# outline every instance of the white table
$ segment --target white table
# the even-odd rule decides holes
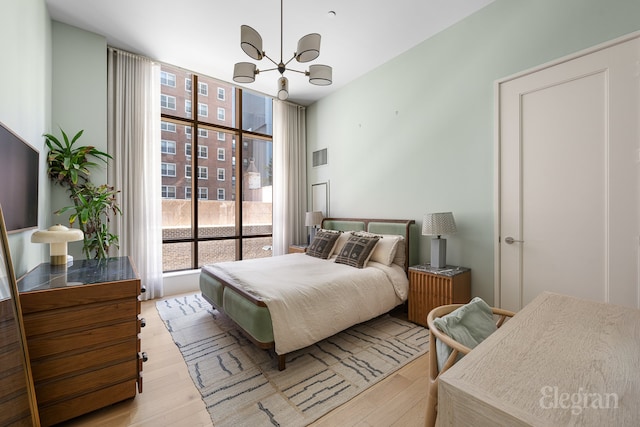
[[[438,413],[437,425],[442,426],[528,426],[640,426],[640,310],[600,303],[552,293],[542,293],[502,327],[441,376],[439,382]]]

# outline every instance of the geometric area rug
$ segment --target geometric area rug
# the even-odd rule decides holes
[[[285,371],[278,371],[274,356],[269,352],[260,349],[242,335],[228,318],[216,310],[197,293],[163,300],[156,303],[157,310],[182,354],[194,383],[199,391],[215,426],[306,426],[391,374],[428,350],[428,329],[386,314],[350,328],[318,343],[291,353],[287,357]]]

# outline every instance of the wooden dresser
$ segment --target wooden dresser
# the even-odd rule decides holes
[[[36,397],[42,425],[48,426],[135,396],[137,391],[142,392],[142,363],[147,357],[141,352],[139,334],[145,319],[139,319],[141,283],[132,261],[127,256],[102,260],[76,260],[69,266],[53,266],[48,263],[41,264],[18,281],[24,323],[36,392]]]

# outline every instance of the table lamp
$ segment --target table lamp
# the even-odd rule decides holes
[[[446,266],[446,239],[441,238],[442,235],[452,234],[456,232],[456,225],[452,212],[443,212],[441,213],[429,213],[424,215],[422,231],[422,235],[437,236],[431,240],[431,267],[442,268]]]
[[[70,229],[62,225],[58,224],[44,230],[40,230],[33,233],[31,237],[31,243],[50,243],[50,265],[67,265],[67,242],[74,241],[78,241],[83,239],[84,235],[82,231],[78,229]]]
[[[317,226],[321,225],[323,219],[323,215],[321,211],[313,211],[311,212],[306,212],[305,221],[305,226],[311,227],[310,233],[310,237],[309,244],[314,239],[316,231]]]

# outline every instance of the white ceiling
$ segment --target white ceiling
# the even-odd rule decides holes
[[[280,2],[274,0],[45,0],[52,19],[105,36],[109,45],[232,83],[233,66],[236,62],[255,62],[259,69],[274,68],[267,59],[257,62],[248,57],[240,48],[240,25],[245,24],[257,30],[263,38],[263,50],[278,63],[280,57]],[[283,58],[285,62],[294,54],[299,37],[317,31],[322,37],[320,57],[308,64],[291,63],[292,68],[303,71],[311,64],[325,64],[333,67],[333,85],[324,87],[311,85],[305,76],[290,72],[284,73],[289,80],[290,101],[307,106],[487,5],[494,0],[397,0],[393,1],[365,0],[288,0],[284,2],[284,23]],[[274,96],[278,75],[277,70],[257,75],[255,82],[244,87]],[[335,16],[330,16],[329,11],[335,11]]]

